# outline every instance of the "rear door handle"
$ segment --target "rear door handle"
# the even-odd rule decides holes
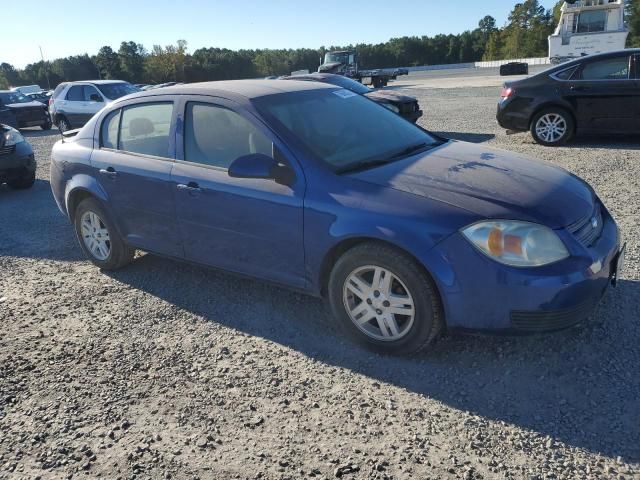
[[[109,167],[106,169],[101,169],[100,168],[99,173],[107,176],[111,178],[115,178],[118,174],[118,173],[113,167]]]
[[[571,91],[583,91],[587,90],[587,87],[582,86],[578,86],[572,85],[570,88]]]
[[[179,190],[184,190],[189,192],[190,193],[198,193],[202,191],[202,190],[196,182],[190,182],[187,184],[177,184],[178,191]]]

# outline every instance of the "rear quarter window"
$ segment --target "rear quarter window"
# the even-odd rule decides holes
[[[109,113],[103,121],[101,128],[101,147],[103,148],[116,149],[118,141],[118,132],[120,121],[120,117],[121,109],[116,110],[116,111]]]

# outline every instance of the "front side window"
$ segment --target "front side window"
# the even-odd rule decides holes
[[[587,63],[583,68],[581,76],[583,80],[623,80],[629,78],[629,57],[620,57]]]
[[[66,97],[66,100],[71,101],[84,101],[84,91],[83,86],[79,85],[75,85],[77,86],[72,86],[69,90]]]
[[[119,127],[121,110],[119,110],[109,113],[102,123],[101,132],[101,146],[104,148],[117,149],[118,131]]]
[[[120,122],[118,150],[147,155],[169,158],[169,137],[173,108],[173,104],[169,102],[153,103],[141,104],[124,108]]]
[[[577,33],[601,32],[606,30],[607,16],[607,11],[603,10],[597,10],[593,11],[585,11],[579,14],[577,29]]]
[[[227,169],[235,159],[245,155],[259,153],[272,156],[273,144],[262,132],[246,119],[237,113],[225,108],[209,104],[191,102],[187,104],[185,119],[184,150],[184,157],[185,161]]]
[[[96,89],[96,88],[90,85],[85,85],[84,88],[84,99],[86,102],[101,101],[102,101],[102,98]],[[93,94],[94,98],[92,100],[92,96]]]

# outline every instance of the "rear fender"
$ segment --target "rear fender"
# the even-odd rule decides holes
[[[70,221],[73,221],[72,215],[75,208],[77,206],[76,195],[80,193],[86,193],[98,199],[104,204],[108,204],[108,194],[96,179],[86,174],[76,174],[67,182],[65,190],[65,208]]]

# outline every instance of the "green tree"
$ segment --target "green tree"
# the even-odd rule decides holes
[[[628,28],[629,26],[630,33],[627,42],[627,46],[631,48],[640,47],[640,0],[627,0],[625,5],[626,21]]]
[[[102,78],[107,79],[118,79],[122,78],[122,72],[120,64],[120,59],[118,53],[113,50],[110,46],[103,46],[95,57],[95,62],[99,69]]]
[[[136,83],[141,81],[144,73],[144,68],[146,52],[142,44],[139,44],[132,41],[122,42],[119,49],[118,54],[120,61],[120,66],[123,79]]]

